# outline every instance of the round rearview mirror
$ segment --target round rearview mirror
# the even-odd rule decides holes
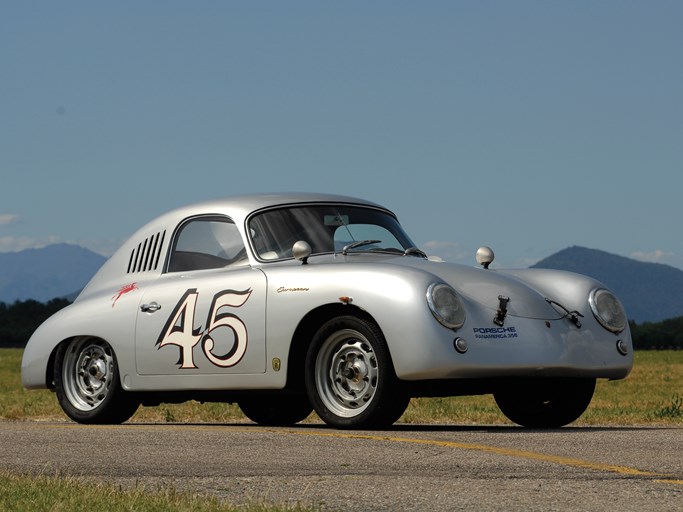
[[[490,264],[494,259],[494,253],[491,248],[486,246],[482,246],[477,250],[476,255],[476,259],[478,264],[482,266],[487,270]]]
[[[308,257],[312,254],[312,249],[310,245],[305,241],[301,240],[294,243],[292,249],[292,253],[293,257],[301,261],[306,265]]]

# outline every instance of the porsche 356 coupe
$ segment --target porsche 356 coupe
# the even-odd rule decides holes
[[[582,415],[592,399],[597,379],[622,379],[630,373],[633,360],[631,337],[625,311],[616,296],[597,280],[577,274],[550,270],[489,268],[494,253],[484,246],[476,253],[480,266],[449,263],[430,258],[411,241],[392,212],[377,204],[355,198],[313,194],[235,196],[169,211],[142,227],[105,263],[74,302],[43,323],[29,340],[21,363],[24,387],[52,389],[67,416],[81,423],[121,423],[130,418],[139,406],[188,401],[236,402],[247,417],[260,424],[289,425],[303,420],[314,410],[325,423],[338,428],[376,428],[389,426],[401,417],[411,397],[492,394],[500,409],[511,421],[527,427],[550,428],[567,425]]]

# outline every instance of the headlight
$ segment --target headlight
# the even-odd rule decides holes
[[[432,283],[427,290],[427,302],[432,313],[439,322],[446,327],[454,330],[459,328],[465,323],[465,310],[464,305],[461,300],[452,287],[443,283]]]
[[[625,329],[627,321],[625,312],[620,302],[614,294],[605,289],[593,289],[589,296],[589,303],[592,311],[595,317],[603,327],[612,332],[619,333]]]

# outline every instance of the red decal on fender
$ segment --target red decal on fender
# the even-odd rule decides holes
[[[122,286],[114,296],[112,296],[112,309],[116,304],[116,303],[123,295],[138,289],[136,282],[130,284]]]

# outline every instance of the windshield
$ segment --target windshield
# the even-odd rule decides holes
[[[395,217],[383,210],[356,206],[333,204],[335,205],[311,205],[291,207],[269,210],[257,214],[248,221],[249,232],[256,255],[262,260],[274,260],[292,258],[292,245],[299,240],[305,241],[312,247],[312,254],[339,252],[346,248],[348,252],[359,251],[384,251],[404,253],[407,249],[415,246],[405,233]]]

